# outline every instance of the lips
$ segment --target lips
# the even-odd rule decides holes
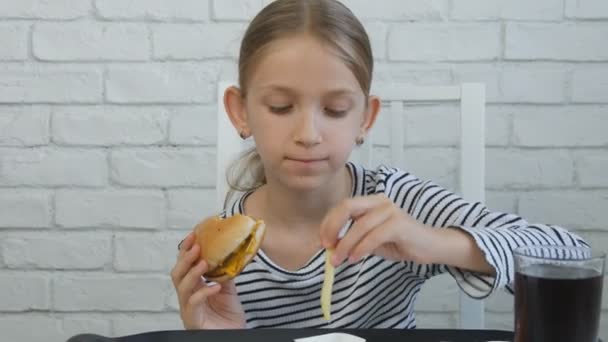
[[[288,157],[285,159],[292,161],[304,163],[310,163],[324,161],[328,159],[329,158],[320,158],[302,157]]]

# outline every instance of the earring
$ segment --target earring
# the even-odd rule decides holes
[[[248,134],[245,133],[245,129],[241,129],[239,132],[239,136],[244,140],[248,138]]]
[[[363,144],[365,140],[363,136],[358,136],[355,141],[355,142],[357,145],[361,145]]]

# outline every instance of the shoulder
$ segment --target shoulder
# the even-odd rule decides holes
[[[248,196],[249,196],[254,192],[252,191],[248,192],[235,192],[226,200],[225,205],[223,211],[219,215],[224,218],[232,216],[238,214],[242,214],[245,212],[244,207],[244,202]]]
[[[358,194],[363,195],[367,195],[381,193],[389,193],[396,189],[403,191],[411,187],[424,183],[423,181],[410,172],[383,164],[370,168],[354,163],[350,163],[351,170],[353,170],[355,181],[355,183],[361,183],[362,189]]]

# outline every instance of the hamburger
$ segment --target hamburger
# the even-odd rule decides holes
[[[235,278],[253,258],[260,247],[266,231],[266,227],[263,221],[254,219],[248,216],[238,214],[227,218],[216,216],[205,219],[194,228],[195,239],[200,248],[200,258],[206,261],[208,265],[208,270],[203,276],[208,280],[220,283]]]

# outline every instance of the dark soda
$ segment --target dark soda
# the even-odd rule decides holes
[[[603,277],[600,272],[594,270],[544,264],[536,264],[521,269],[515,276],[515,342],[597,342],[598,327],[600,318]]]

